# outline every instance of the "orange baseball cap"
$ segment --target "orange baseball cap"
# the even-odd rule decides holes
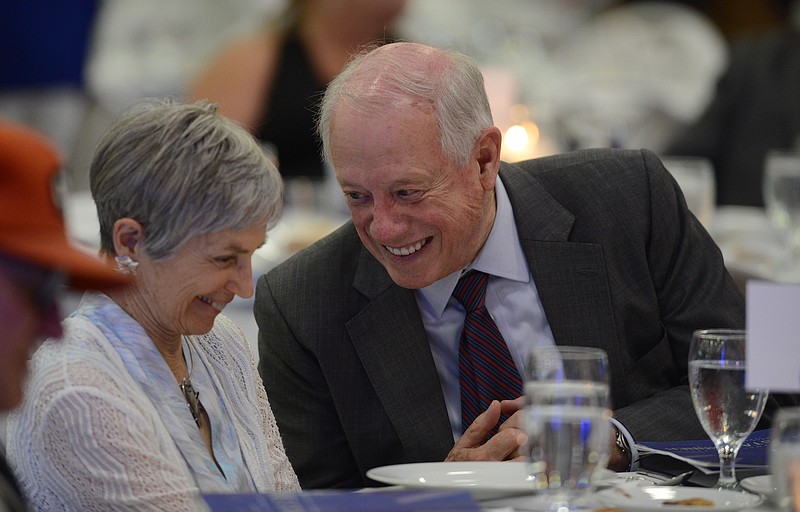
[[[0,252],[26,262],[62,272],[67,276],[69,286],[82,289],[105,289],[129,283],[129,278],[118,273],[108,263],[73,246],[67,238],[60,200],[56,186],[61,166],[59,156],[52,144],[39,132],[17,124],[0,121]]]

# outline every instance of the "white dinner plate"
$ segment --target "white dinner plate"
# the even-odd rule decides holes
[[[605,506],[622,509],[631,512],[671,511],[678,512],[683,511],[704,512],[731,511],[758,506],[763,500],[762,496],[741,491],[721,490],[697,487],[667,486],[626,486],[606,489],[598,492],[597,496]],[[694,497],[709,501],[706,505],[686,505],[670,503],[675,501],[693,499]]]
[[[771,475],[762,475],[758,476],[754,476],[742,479],[739,484],[745,489],[751,492],[763,495],[768,498],[773,498],[777,490],[777,486]]]
[[[528,474],[529,462],[487,462],[440,462],[403,464],[379,467],[367,471],[367,476],[376,481],[393,485],[399,485],[410,488],[421,488],[443,490],[466,490],[471,492],[476,499],[484,500],[520,494],[533,493],[531,478]],[[606,470],[599,474],[599,479],[614,478],[616,473]]]

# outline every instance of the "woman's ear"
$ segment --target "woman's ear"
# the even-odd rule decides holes
[[[133,219],[127,218],[122,218],[115,221],[112,234],[115,252],[117,256],[128,256],[135,261],[138,260],[137,255],[141,250],[140,242],[143,240],[143,228],[139,222]]]

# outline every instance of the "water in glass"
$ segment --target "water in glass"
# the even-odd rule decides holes
[[[745,354],[746,332],[739,330],[704,330],[695,332],[692,339],[689,358],[689,381],[694,409],[704,429],[718,450],[720,458],[720,474],[717,486],[721,488],[739,488],[735,475],[735,458],[741,446],[757,424],[763,412],[767,398],[766,390],[747,390],[745,384]]]
[[[607,371],[607,356],[602,350],[583,347],[550,347],[533,350],[528,361],[525,386],[526,404],[524,415],[531,464],[529,472],[534,488],[544,495],[551,509],[562,511],[581,506],[580,500],[592,486],[592,476],[606,466],[611,433]]]

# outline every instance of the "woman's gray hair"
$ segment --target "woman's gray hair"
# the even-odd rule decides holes
[[[323,157],[331,162],[330,133],[333,112],[340,104],[364,113],[378,112],[388,107],[421,103],[431,105],[440,131],[442,152],[460,167],[466,165],[474,143],[485,128],[493,126],[493,120],[481,72],[470,58],[462,54],[410,43],[394,43],[386,46],[367,48],[355,55],[344,69],[328,86],[320,106],[317,129],[322,142]]]
[[[115,221],[128,216],[144,226],[143,247],[153,259],[167,258],[193,237],[228,229],[241,230],[263,221],[271,228],[281,214],[283,189],[282,179],[264,151],[245,129],[217,113],[216,106],[205,101],[189,104],[164,99],[143,101],[119,117],[99,143],[90,168],[90,184],[100,223],[101,252],[115,254],[112,236]]]

